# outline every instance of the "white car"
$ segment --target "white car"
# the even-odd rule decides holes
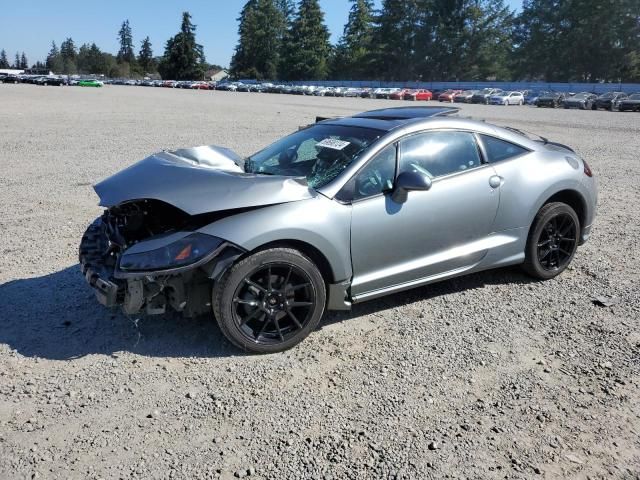
[[[518,91],[505,91],[495,95],[490,96],[490,104],[497,105],[524,105],[525,101],[523,93]]]

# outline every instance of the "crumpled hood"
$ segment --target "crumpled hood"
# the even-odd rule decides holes
[[[237,164],[242,162],[241,158],[230,150],[221,147],[204,146],[154,154],[95,185],[94,188],[100,199],[100,206],[111,207],[126,201],[145,199],[156,199],[172,205],[191,215],[223,210],[261,206],[297,201],[314,197],[317,193],[308,187],[304,177],[299,178],[248,174]]]

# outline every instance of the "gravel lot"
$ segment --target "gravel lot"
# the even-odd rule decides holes
[[[210,144],[224,145],[246,155],[321,115],[342,115],[403,102],[108,86],[101,89],[0,84],[0,302],[0,478],[317,478],[640,478],[640,114],[535,109],[528,107],[463,106],[463,113],[535,132],[572,146],[589,161],[600,180],[599,215],[590,242],[581,248],[568,272],[546,283],[533,282],[516,268],[473,275],[355,306],[351,313],[330,315],[319,330],[290,352],[266,356],[245,356],[226,343],[212,318],[184,320],[170,316],[137,320],[100,307],[80,274],[76,258],[78,242],[87,224],[100,213],[91,184],[160,149]],[[619,301],[604,308],[591,301],[599,294]]]

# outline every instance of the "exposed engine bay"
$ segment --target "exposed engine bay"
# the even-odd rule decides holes
[[[207,248],[214,248],[200,259],[194,251],[193,245],[200,241],[198,235],[188,235],[200,227],[221,218],[238,213],[244,209],[197,215],[189,215],[177,208],[158,200],[138,200],[128,202],[109,208],[89,226],[82,239],[79,252],[81,269],[87,280],[95,289],[99,302],[108,307],[121,306],[126,314],[132,315],[141,312],[151,315],[165,313],[168,306],[187,317],[193,317],[210,311],[212,279],[223,271],[225,265],[231,262],[241,254],[241,250],[213,237],[209,237]],[[136,271],[135,263],[122,259],[144,255],[157,261],[158,253],[170,254],[172,245],[178,245],[178,252],[167,259],[188,261],[188,256],[197,261],[185,264],[185,268],[163,268],[161,263],[153,270]],[[175,238],[179,240],[157,249],[126,256],[125,252],[135,247],[141,247],[145,241],[158,239],[156,243],[162,245],[164,239]]]

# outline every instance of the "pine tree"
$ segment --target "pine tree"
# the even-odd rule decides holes
[[[324,23],[324,14],[317,0],[300,0],[298,12],[291,26],[289,37],[284,48],[283,69],[282,73],[285,79],[292,80],[321,80],[327,77],[329,70],[329,58],[331,51],[331,46],[329,42],[330,35],[328,29]]]
[[[442,81],[487,80],[508,80],[511,75],[509,67],[512,36],[513,16],[502,0],[460,0],[453,3],[449,0],[418,0],[419,12],[417,19],[415,49],[415,65],[417,76],[421,80]]]
[[[119,31],[118,36],[120,47],[117,55],[117,59],[120,64],[125,62],[131,64],[135,62],[135,56],[133,48],[133,42],[132,31],[128,19],[123,22]]]
[[[418,0],[383,0],[381,10],[376,17],[372,43],[376,47],[371,53],[372,66],[379,77],[386,80],[416,80],[416,37],[418,30],[417,20],[419,16]]]
[[[142,42],[140,51],[138,57],[138,62],[144,73],[149,73],[155,71],[155,64],[153,56],[152,46],[148,35]]]
[[[73,74],[77,72],[77,54],[74,42],[71,38],[67,38],[61,45],[60,50],[60,55],[62,62],[62,73],[67,74]]]
[[[28,61],[25,52],[22,52],[20,60],[20,68],[24,70],[29,68]]]
[[[8,69],[10,66],[7,56],[6,52],[3,48],[0,52],[0,68]]]
[[[15,53],[13,68],[16,69],[20,69],[21,62],[20,61],[20,56],[18,52]]]
[[[367,79],[372,72],[369,64],[372,44],[372,22],[373,2],[369,0],[351,0],[352,4],[347,23],[344,28],[343,35],[336,48],[332,68],[333,77],[354,80]]]
[[[201,78],[204,72],[205,60],[202,46],[196,43],[195,34],[196,26],[191,23],[191,15],[187,12],[183,12],[182,24],[180,32],[167,41],[164,55],[159,65],[158,70],[163,78],[169,78],[177,80],[185,80]]]
[[[282,13],[276,6],[273,0],[249,0],[242,9],[239,19],[239,41],[231,63],[231,72],[233,76],[240,78],[273,79],[277,77],[278,70],[282,27],[284,20]]]
[[[63,63],[60,52],[55,42],[56,41],[52,41],[51,48],[47,56],[46,61],[46,67],[51,71],[55,73],[61,73],[63,69]]]

